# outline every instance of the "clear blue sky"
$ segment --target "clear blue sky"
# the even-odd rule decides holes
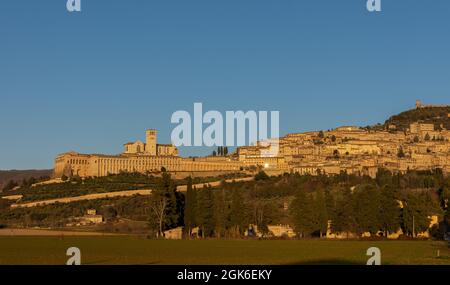
[[[366,0],[160,0],[82,0],[83,13],[71,14],[66,11],[66,1],[1,0],[0,11],[0,169],[51,168],[56,154],[71,150],[87,153],[120,153],[124,142],[144,138],[145,128],[157,128],[160,143],[169,143],[171,129],[170,116],[176,110],[192,110],[194,102],[203,102],[205,109],[228,110],[280,110],[281,133],[332,128],[341,125],[365,125],[382,122],[390,115],[412,107],[417,98],[427,103],[450,103],[450,0],[383,0],[383,13],[371,15],[366,9]],[[205,153],[210,151],[182,149],[184,155]]]

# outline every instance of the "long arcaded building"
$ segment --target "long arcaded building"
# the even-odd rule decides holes
[[[82,154],[75,152],[70,152],[58,155],[55,161],[54,173],[55,177],[70,176],[78,176],[82,177],[97,176],[105,176],[109,174],[114,174],[122,172],[140,172],[142,173],[160,171],[164,167],[167,171],[176,172],[222,171],[239,171],[244,164],[236,160],[226,157],[215,157],[187,158],[179,157],[177,148],[170,144],[157,144],[157,139],[156,130],[151,129],[146,131],[146,142],[138,141],[124,144],[124,152],[119,155],[86,154]]]

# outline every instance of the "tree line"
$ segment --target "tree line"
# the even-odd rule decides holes
[[[218,145],[217,150],[213,150],[212,155],[213,156],[227,156],[229,152],[228,149],[228,147],[224,146],[219,146]]]
[[[152,207],[150,223],[158,236],[162,236],[165,230],[179,226],[183,226],[185,235],[188,239],[194,235],[199,237],[234,238],[242,237],[246,232],[251,234],[252,228],[248,225],[255,225],[260,233],[267,234],[269,224],[290,224],[299,237],[323,237],[329,231],[348,235],[351,233],[359,235],[368,231],[372,235],[384,236],[402,229],[404,235],[413,237],[427,230],[430,224],[430,216],[435,215],[440,217],[441,224],[448,224],[449,179],[444,177],[440,171],[420,172],[411,172],[397,175],[381,169],[376,178],[356,176],[343,173],[335,177],[287,174],[269,178],[263,171],[257,174],[254,181],[227,183],[223,182],[219,187],[212,188],[206,185],[199,190],[192,186],[192,179],[188,179],[187,193],[179,193],[173,188],[169,174],[165,174],[166,186],[152,197]],[[443,235],[445,229],[439,228],[433,229],[437,235]]]
[[[442,227],[432,228],[433,235],[442,237],[450,220],[448,206],[450,183],[450,177],[444,176],[441,170],[425,171],[409,171],[405,173],[393,173],[380,168],[376,177],[352,175],[343,172],[336,176],[287,174],[269,177],[265,172],[256,173],[254,180],[228,183],[222,182],[220,186],[212,188],[206,185],[199,190],[192,186],[202,180],[187,178],[181,181],[172,179],[169,173],[163,173],[161,177],[145,177],[145,175],[131,174],[113,175],[101,178],[86,179],[81,182],[72,181],[56,185],[45,185],[21,191],[29,200],[33,197],[53,196],[60,192],[85,190],[118,189],[138,186],[155,188],[152,195],[109,199],[79,203],[11,210],[9,206],[10,202],[5,200],[0,203],[0,223],[7,224],[13,223],[39,226],[50,225],[55,226],[64,225],[71,216],[84,215],[86,209],[93,208],[113,222],[115,217],[148,222],[153,237],[162,237],[166,230],[182,226],[186,239],[195,236],[206,238],[237,238],[254,233],[255,228],[262,234],[268,234],[268,226],[277,224],[290,225],[300,237],[323,237],[329,228],[333,233],[353,233],[358,234],[366,232],[385,235],[395,232],[400,228],[406,236],[415,236],[428,228],[431,215],[438,215]],[[185,193],[176,192],[176,186],[181,183],[188,185]]]
[[[339,193],[331,194],[329,189],[319,189],[313,193],[306,193],[302,190],[297,193],[291,205],[291,212],[294,229],[300,237],[309,237],[313,236],[322,237],[328,231],[347,235],[354,234],[359,236],[367,232],[374,236],[387,236],[400,230],[407,236],[415,237],[419,233],[426,231],[429,227],[433,215],[441,216],[443,212],[439,205],[430,192],[425,191],[415,192],[409,192],[402,195],[390,187],[384,187],[380,188],[373,185],[361,185],[352,189],[344,188]]]

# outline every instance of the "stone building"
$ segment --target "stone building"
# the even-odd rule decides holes
[[[146,142],[144,143],[140,140],[133,142],[131,142],[124,144],[124,154],[143,154],[151,156],[178,156],[178,151],[176,147],[170,144],[157,144],[157,131],[153,129],[148,129],[150,130],[146,130]]]
[[[417,122],[410,125],[409,131],[374,131],[350,126],[340,127],[330,131],[320,132],[292,133],[275,140],[260,142],[253,146],[247,146],[239,147],[234,153],[224,157],[212,157],[184,158],[179,156],[177,148],[170,144],[157,144],[157,132],[153,129],[146,131],[145,143],[139,140],[125,144],[123,153],[118,155],[82,154],[75,152],[70,152],[59,155],[55,161],[54,173],[56,177],[77,175],[81,177],[96,176],[102,176],[124,172],[139,172],[143,173],[159,171],[163,168],[171,172],[200,172],[235,171],[262,169],[313,175],[321,174],[334,175],[344,172],[350,174],[375,176],[378,168],[385,168],[393,172],[405,172],[409,170],[431,170],[439,167],[446,173],[450,173],[450,131],[444,129],[436,130],[433,124],[425,124]]]
[[[178,151],[176,147],[170,144],[156,144],[156,130],[146,130],[146,143],[139,141],[128,143],[124,145],[124,153],[117,155],[89,154],[82,154],[75,152],[62,153],[55,158],[54,177],[71,176],[88,177],[105,176],[109,174],[117,174],[121,172],[139,172],[143,173],[160,171],[164,167],[167,171],[176,172],[195,172],[218,171],[239,171],[244,164],[236,160],[232,160],[228,158],[217,159],[197,158],[183,158],[178,156]]]

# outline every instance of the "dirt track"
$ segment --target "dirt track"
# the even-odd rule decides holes
[[[112,234],[107,234],[96,232],[87,232],[65,231],[54,230],[32,229],[10,229],[6,228],[8,229],[0,229],[0,236],[97,236],[114,235]]]
[[[89,200],[101,199],[115,197],[121,197],[137,195],[150,195],[152,190],[150,189],[144,189],[142,190],[138,190],[122,191],[102,193],[83,195],[84,196],[69,197],[53,199],[37,201],[33,202],[18,204],[12,204],[10,208],[16,208],[31,207],[42,206],[57,203],[69,203],[78,201]]]
[[[221,181],[215,181],[213,182],[197,184],[195,184],[192,186],[198,189],[204,188],[202,187],[205,185],[210,185],[211,187],[215,187],[220,185],[221,183]],[[237,182],[250,181],[254,179],[254,177],[247,177],[243,178],[240,178],[224,180],[228,183],[235,181]],[[187,191],[187,185],[181,185],[177,187],[177,191],[182,192],[183,192]]]
[[[68,197],[37,201],[25,203],[12,204],[10,208],[23,208],[41,206],[53,204],[58,203],[68,203],[87,200],[103,199],[107,198],[116,197],[123,197],[137,195],[150,195],[152,191],[151,189],[143,189],[141,190],[136,190],[122,191],[102,193],[91,194],[73,197]],[[215,187],[220,185],[221,181],[215,181],[213,182],[197,184],[193,185],[194,188],[200,189],[204,187],[204,185],[210,185],[211,187]],[[246,178],[229,179],[224,181],[230,183],[236,180],[236,182],[249,181],[255,179],[252,177],[244,177]],[[185,192],[187,189],[187,185],[181,185],[177,187],[177,191],[181,192]]]

